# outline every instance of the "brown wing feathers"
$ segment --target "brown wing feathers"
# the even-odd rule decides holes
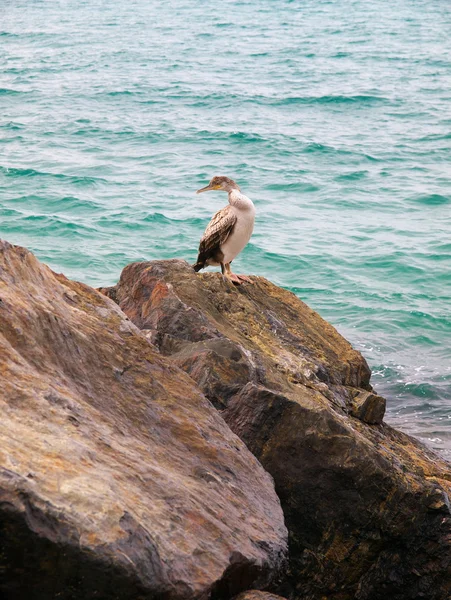
[[[219,211],[213,216],[200,241],[198,258],[196,263],[193,267],[195,271],[198,271],[206,266],[207,261],[211,258],[214,259],[222,244],[224,244],[233,229],[237,219],[230,204]]]

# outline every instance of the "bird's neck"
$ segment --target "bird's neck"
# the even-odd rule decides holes
[[[233,189],[229,191],[228,196],[229,204],[239,209],[244,209],[242,210],[250,209],[254,209],[253,202],[238,189]]]

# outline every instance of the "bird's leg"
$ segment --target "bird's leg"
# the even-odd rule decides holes
[[[238,276],[231,272],[230,262],[225,265],[225,276],[232,282],[240,286],[241,282],[238,277]]]
[[[229,280],[229,276],[227,270],[227,265],[226,265],[222,262],[220,262],[220,264],[222,276],[225,281]]]
[[[252,283],[252,282],[248,277],[232,273],[230,265],[230,263],[229,263],[225,265],[226,277],[235,284],[239,285],[244,282]]]

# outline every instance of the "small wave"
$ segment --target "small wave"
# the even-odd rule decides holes
[[[25,126],[23,124],[16,122],[10,121],[10,122],[0,125],[0,129],[10,130],[14,131],[16,130],[20,130],[24,129]]]
[[[55,173],[40,171],[30,168],[22,168],[6,167],[0,166],[0,173],[2,173],[8,177],[50,177],[65,180],[72,183],[86,185],[100,183],[98,182],[107,183],[106,179],[98,177],[78,176],[67,175],[59,173]]]
[[[141,95],[144,93],[139,91],[123,90],[112,90],[114,91],[105,92],[105,95],[114,97],[119,96],[130,96]]]
[[[306,144],[302,151],[305,154],[334,154],[338,156],[350,157],[353,156],[360,159],[364,159],[371,162],[379,162],[379,159],[375,157],[368,154],[363,153],[359,153],[354,151],[341,148],[337,148],[333,146],[319,143],[317,142],[311,142]]]
[[[174,220],[165,216],[164,214],[160,213],[151,213],[142,219],[142,222],[147,223],[165,224],[169,224],[176,220]]]
[[[438,242],[434,242],[431,246],[432,250],[437,253],[440,252],[447,253],[451,253],[451,243],[447,242],[443,243],[440,241]]]
[[[280,101],[281,103],[292,104],[335,104],[339,105],[346,104],[359,104],[363,105],[380,104],[390,104],[390,99],[381,96],[367,95],[353,95],[349,96],[343,95],[324,95],[322,96],[298,97],[288,97]]]
[[[429,195],[424,195],[413,198],[413,200],[417,203],[428,206],[438,206],[447,204],[451,202],[451,198],[440,194],[431,194]]]
[[[263,137],[257,134],[240,131],[236,131],[228,135],[228,139],[239,141],[243,141],[255,143],[256,142],[262,142],[267,141]]]
[[[84,200],[74,196],[66,196],[61,198],[47,199],[45,201],[45,208],[49,210],[57,210],[63,213],[80,214],[86,215],[86,213],[93,213],[104,210],[102,209],[104,208],[92,201]]]
[[[440,346],[439,342],[435,339],[429,336],[424,333],[416,335],[407,337],[409,343],[418,347],[423,345],[430,346]]]
[[[313,184],[307,182],[303,182],[299,182],[287,183],[288,184],[280,183],[272,183],[265,186],[265,189],[272,191],[284,191],[313,192],[317,192],[320,188]]]
[[[68,221],[54,215],[32,214],[25,215],[21,213],[20,218],[17,218],[10,222],[6,221],[2,222],[2,229],[10,233],[14,232],[23,233],[24,231],[31,232],[35,235],[45,234],[54,237],[67,238],[71,239],[75,237],[83,238],[90,237],[99,237],[100,233],[96,228],[79,222]]]
[[[17,210],[4,207],[0,207],[0,217],[4,218],[17,217],[22,217],[23,213]],[[2,223],[2,227],[3,225],[5,223]]]
[[[362,179],[366,177],[369,173],[367,170],[363,170],[359,171],[355,171],[347,173],[342,174],[335,177],[334,178],[335,181],[339,182],[344,181],[344,182],[349,181],[353,181]]]
[[[85,127],[73,131],[71,135],[78,136],[82,136],[82,137],[91,135],[95,135],[99,134],[106,135],[108,132],[107,131],[97,127]]]
[[[63,196],[65,197],[55,196],[31,194],[30,195],[18,196],[14,198],[14,204],[22,206],[29,210],[38,210],[45,213],[50,212],[53,214],[56,212],[67,212],[78,211],[84,214],[88,211],[94,211],[101,210],[104,208],[90,200],[84,200],[74,196]]]
[[[16,90],[8,88],[0,88],[0,96],[14,95],[18,95],[27,93],[29,92],[25,92],[18,90]]]
[[[408,394],[415,397],[422,398],[430,400],[437,400],[441,398],[435,386],[428,383],[405,383],[403,386],[403,393]]]
[[[327,145],[315,142],[312,142],[307,144],[303,150],[304,153],[332,153],[337,151],[337,149]]]
[[[429,141],[439,141],[450,140],[451,138],[451,133],[447,133],[445,134],[430,134],[420,138],[419,137],[416,141],[420,142]]]

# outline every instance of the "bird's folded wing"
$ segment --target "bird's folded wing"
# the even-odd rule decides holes
[[[222,244],[224,244],[232,231],[237,219],[232,207],[229,205],[220,210],[213,216],[200,241],[199,254],[205,260],[215,254]]]

